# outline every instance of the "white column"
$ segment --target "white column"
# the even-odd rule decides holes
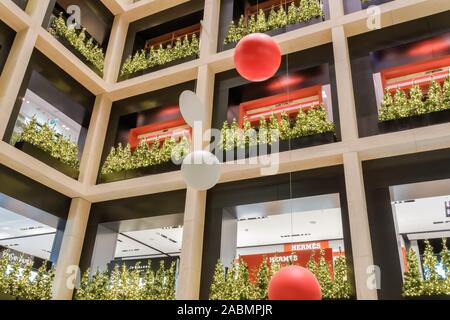
[[[74,288],[72,287],[73,281],[76,278],[73,273],[78,267],[83,245],[87,225],[91,206],[91,203],[81,198],[75,198],[72,201],[65,229],[62,243],[56,267],[55,277],[52,289],[52,295],[54,300],[71,300],[73,294]]]
[[[369,273],[373,264],[373,258],[370,231],[368,219],[366,200],[363,175],[361,162],[356,152],[350,152],[343,155],[346,189],[352,246],[353,263],[357,298],[361,300],[377,300],[377,290],[371,287],[372,282],[370,277],[374,275]]]

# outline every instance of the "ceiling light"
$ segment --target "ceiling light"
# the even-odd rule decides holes
[[[317,221],[310,221],[309,223],[315,225],[313,224],[317,224]]]

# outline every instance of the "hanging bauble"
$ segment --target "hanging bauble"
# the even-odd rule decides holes
[[[184,158],[181,169],[182,176],[187,185],[198,191],[205,191],[210,189],[216,185],[220,178],[220,163],[216,156],[210,152],[202,150],[192,152]]]
[[[239,74],[244,78],[250,81],[257,82],[265,81],[275,75],[281,64],[281,50],[277,43],[268,35],[260,33],[253,33],[241,39],[235,48],[234,57],[235,66]]]
[[[278,272],[274,274],[270,281],[268,290],[269,300],[321,300],[322,295],[319,283],[315,276],[308,269],[298,266],[289,266],[279,270]]]

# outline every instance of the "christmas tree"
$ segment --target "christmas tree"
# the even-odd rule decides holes
[[[7,274],[9,263],[9,251],[1,251],[0,254],[0,293],[7,293],[9,289],[8,286]]]
[[[405,92],[402,89],[398,88],[394,96],[393,101],[393,114],[394,118],[397,118],[408,117],[411,113],[407,96]]]
[[[219,259],[215,267],[215,269],[210,291],[210,300],[224,300],[224,296],[226,288],[227,283],[226,282],[224,268],[222,263]]]
[[[379,114],[379,121],[386,121],[395,119],[394,108],[393,109],[394,103],[394,101],[392,95],[387,89],[384,94],[383,100],[382,100],[380,109]]]
[[[288,8],[287,19],[288,23],[290,24],[294,24],[298,22],[300,22],[300,8],[295,5],[295,1],[291,2]]]
[[[286,26],[287,24],[287,17],[286,12],[283,5],[280,5],[277,12],[277,16],[276,18],[277,24],[277,28],[282,28]]]
[[[423,263],[425,274],[425,280],[423,283],[423,295],[438,295],[442,293],[442,288],[440,279],[438,274],[436,270],[437,263],[437,259],[433,252],[433,248],[428,240],[425,241],[425,250],[423,256]]]
[[[258,139],[258,143],[261,144],[266,144],[269,142],[268,135],[268,130],[267,123],[265,119],[262,116],[259,122]]]
[[[317,17],[321,17],[325,14],[324,13],[320,4],[318,0],[310,0],[309,3],[308,7],[309,15],[309,19]]]
[[[425,104],[423,100],[423,94],[422,90],[419,85],[413,85],[413,86],[410,91],[410,98],[409,102],[411,111],[411,114],[419,115],[427,113],[427,109]]]
[[[300,18],[299,16],[300,21],[307,21],[311,18],[310,1],[311,0],[300,0],[300,4],[299,8],[300,12]]]
[[[443,87],[443,104],[445,109],[450,109],[450,76],[448,76],[445,81]]]
[[[81,276],[80,284],[75,293],[75,300],[90,300],[91,288],[90,273],[90,269],[87,270],[87,271],[83,273],[82,278]]]
[[[320,252],[320,257],[318,262],[315,268],[315,272],[314,273],[320,285],[322,291],[322,295],[324,298],[328,298],[332,297],[333,284],[332,281],[330,274],[330,267],[327,262],[324,255],[324,251],[323,248]]]
[[[257,32],[257,20],[255,15],[251,15],[251,16],[248,20],[247,25],[247,29],[246,29],[249,34]]]
[[[266,258],[264,258],[262,264],[259,266],[256,279],[254,291],[255,293],[255,299],[260,300],[267,300],[268,298],[268,287],[271,276],[271,272]]]
[[[427,108],[429,113],[430,112],[434,112],[439,111],[445,109],[444,103],[444,99],[442,89],[439,83],[435,80],[433,80],[428,91]]]
[[[256,21],[256,32],[260,32],[262,33],[268,30],[266,22],[266,17],[264,11],[261,9],[259,9]]]
[[[234,38],[235,39],[233,42],[239,41],[242,38],[248,34],[246,30],[245,23],[244,24],[245,19],[243,15],[241,15],[236,28],[236,34]]]
[[[422,276],[419,269],[419,263],[417,258],[416,253],[413,248],[410,248],[407,253],[407,270],[404,274],[403,295],[406,296],[421,296],[422,294],[423,281]]]
[[[290,138],[291,137],[291,133],[290,120],[288,114],[285,112],[284,111],[281,115],[281,121],[279,127],[280,135],[280,139],[282,140],[286,140]]]
[[[291,136],[294,138],[305,136],[309,134],[307,131],[308,122],[307,115],[303,108],[300,108],[298,114],[297,112],[296,120],[291,132]]]
[[[269,14],[268,18],[267,23],[268,30],[272,30],[278,28],[278,22],[277,18],[278,18],[277,12],[276,12],[274,7],[272,7]]]
[[[154,272],[151,267],[151,260],[149,260],[147,266],[146,270],[144,274],[143,281],[144,283],[142,289],[143,292],[141,296],[143,300],[155,300],[153,292],[154,286],[155,276]]]
[[[252,296],[252,292],[251,287],[249,280],[248,266],[242,259],[238,261],[237,274],[235,288],[235,293],[238,301],[239,300],[250,300]]]
[[[444,289],[443,291],[448,295],[450,295],[450,251],[447,246],[447,239],[445,238],[441,240],[443,241],[442,242],[441,260],[445,273],[445,277],[446,277],[443,284],[444,285]]]
[[[273,112],[269,120],[268,129],[268,140],[270,144],[272,144],[278,142],[279,140],[280,133],[278,120]]]
[[[223,125],[222,125],[219,143],[218,147],[223,150],[228,150],[228,138],[229,126],[227,121],[224,121]]]
[[[350,299],[351,295],[351,287],[348,278],[348,268],[345,256],[341,256],[337,257],[334,264],[334,275],[332,283],[331,293],[330,295],[332,299]]]
[[[245,138],[245,144],[251,147],[256,146],[258,143],[258,138],[256,130],[253,129],[250,122],[246,116],[245,115],[243,122],[243,127]]]

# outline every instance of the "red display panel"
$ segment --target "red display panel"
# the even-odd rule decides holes
[[[383,88],[393,92],[399,88],[405,90],[406,90],[416,84],[426,89],[434,79],[435,81],[442,82],[449,76],[450,62],[450,56],[446,56],[441,58],[411,64],[384,70],[381,73],[381,77]]]
[[[179,118],[177,119],[164,122],[160,122],[136,128],[130,130],[129,139],[129,143],[132,149],[134,149],[137,147],[141,140],[146,139],[149,144],[150,144],[156,141],[163,141],[172,136],[177,137],[181,137],[184,135],[190,135],[192,130],[189,125],[188,126],[183,118]]]
[[[256,279],[257,272],[259,267],[266,258],[270,267],[272,262],[279,262],[281,266],[285,266],[289,265],[289,260],[292,260],[292,264],[301,266],[305,268],[314,253],[314,260],[317,262],[320,258],[320,250],[300,250],[302,251],[285,252],[271,253],[265,254],[243,255],[239,257],[248,265],[250,280],[253,281]],[[333,270],[333,253],[331,248],[324,248],[324,257],[328,265],[331,275]]]
[[[240,106],[240,125],[242,126],[245,116],[253,124],[257,124],[262,117],[268,119],[274,113],[279,119],[284,111],[291,116],[295,116],[300,108],[307,109],[316,107],[323,103],[322,92],[322,86],[320,85],[315,86],[302,89],[287,93],[280,94],[242,103]]]

